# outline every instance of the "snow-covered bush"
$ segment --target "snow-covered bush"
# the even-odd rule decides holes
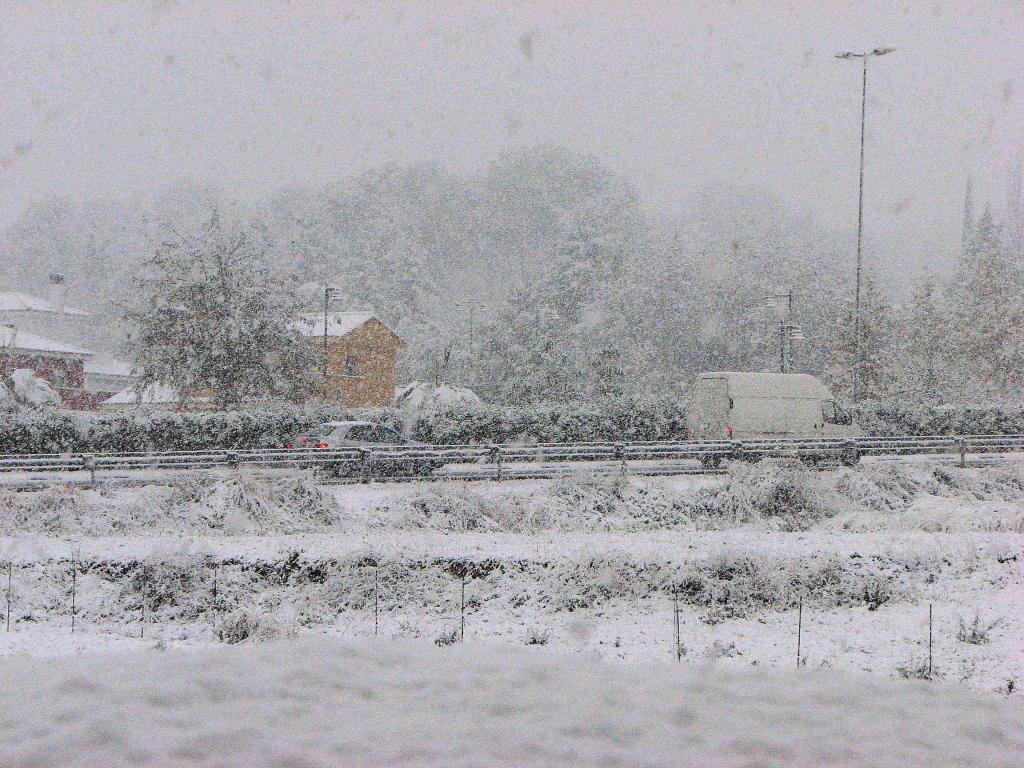
[[[957,641],[978,645],[989,643],[989,634],[1004,622],[1004,618],[998,618],[993,621],[985,621],[981,619],[980,613],[976,612],[972,623],[967,623],[962,617],[958,617]]]
[[[264,642],[277,639],[284,633],[279,623],[270,616],[241,609],[237,609],[224,617],[218,628],[219,635],[226,644],[235,644],[245,642]]]
[[[693,514],[718,523],[739,524],[762,521],[773,527],[786,531],[806,530],[827,517],[833,516],[841,509],[842,501],[828,486],[819,474],[796,465],[761,462],[753,465],[738,463],[731,464],[722,484],[704,489],[698,493],[693,505]]]
[[[124,490],[92,489],[61,487],[21,491],[0,489],[0,533],[28,532],[61,535],[81,535],[98,536],[143,531],[174,533],[189,530],[199,532],[216,531],[233,535],[270,532],[293,533],[333,526],[341,520],[340,508],[333,495],[302,477],[223,479],[184,476],[164,484]]]

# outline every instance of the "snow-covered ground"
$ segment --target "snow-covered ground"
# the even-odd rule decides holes
[[[0,730],[0,764],[38,768],[112,765],[207,766],[507,766],[824,766],[999,767],[1024,764],[1024,722],[1019,705],[937,684],[911,683],[829,671],[726,670],[713,663],[609,665],[585,655],[565,656],[542,649],[512,651],[484,643],[441,649],[404,642],[340,642],[323,638],[185,653],[174,651],[80,657],[55,665],[46,661],[6,660],[0,664],[0,687],[5,693]]]
[[[900,691],[908,678],[930,678],[937,697],[946,702],[957,687],[996,699],[1009,697],[1019,705],[1024,669],[1024,464],[971,468],[880,463],[825,473],[778,465],[735,468],[722,478],[571,478],[497,483],[389,484],[319,487],[300,477],[191,478],[130,489],[60,488],[0,493],[0,564],[12,563],[12,628],[6,633],[0,612],[0,655],[7,671],[38,668],[30,658],[116,653],[118,662],[152,670],[161,663],[154,649],[199,654],[185,665],[216,688],[221,684],[200,670],[206,659],[267,659],[258,640],[298,638],[301,643],[339,642],[337,655],[394,659],[393,664],[447,664],[464,630],[467,654],[483,653],[485,667],[503,676],[532,663],[539,646],[572,657],[551,663],[588,677],[595,656],[621,666],[613,675],[643,682],[646,671],[621,671],[627,665],[682,661],[683,687],[707,676],[756,689],[770,679],[798,688],[812,678],[835,691],[860,678],[807,676],[810,670],[874,675],[869,690]],[[209,656],[224,640],[249,649]],[[0,607],[6,608],[6,574],[0,567]],[[933,613],[929,674],[929,605]],[[751,673],[767,666],[779,677]],[[677,606],[680,644],[674,644]]]

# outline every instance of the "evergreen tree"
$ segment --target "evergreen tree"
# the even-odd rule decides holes
[[[965,367],[973,372],[973,391],[1002,396],[1020,394],[1021,372],[1024,361],[1024,307],[1020,269],[1006,258],[999,230],[987,205],[962,260],[951,294],[958,342],[955,347]]]
[[[935,281],[929,278],[924,280],[914,295],[911,303],[900,317],[899,348],[897,384],[898,391],[905,396],[930,402],[939,402],[951,396],[958,388],[953,369],[954,361],[950,353],[951,326],[949,309],[938,293]]]
[[[961,248],[962,252],[966,252],[975,236],[974,205],[973,200],[972,177],[969,175],[966,182],[963,211],[963,215],[961,239]]]
[[[860,397],[864,399],[884,398],[892,393],[895,383],[895,362],[893,358],[893,320],[889,304],[872,275],[866,275],[862,280],[861,303],[861,332],[859,380]],[[826,376],[836,392],[849,397],[852,393],[853,374],[855,363],[855,307],[850,304],[845,311],[836,334],[836,341]]]

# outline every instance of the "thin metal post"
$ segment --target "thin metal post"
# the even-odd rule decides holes
[[[10,633],[11,613],[12,589],[12,580],[13,558],[8,561],[8,575],[7,584],[6,607],[6,631]]]
[[[379,576],[379,564],[375,563],[374,566],[374,602],[373,606],[374,610],[374,635],[378,635],[378,598]]]
[[[681,647],[680,614],[678,600],[678,595],[674,595],[674,627],[675,653],[677,662],[681,661],[682,656]]]
[[[779,339],[780,343],[780,372],[785,374],[785,347],[786,327],[786,323],[783,319],[780,323]]]
[[[463,571],[461,583],[461,595],[460,618],[460,641],[464,641],[465,629],[465,597],[466,575]]]
[[[868,55],[862,57],[862,100],[860,142],[858,204],[855,303],[855,317],[854,328],[855,342],[853,376],[853,387],[852,398],[855,403],[859,401],[860,389],[861,347],[861,330],[862,324],[861,301],[862,253],[863,205],[865,143],[867,64]]]
[[[140,638],[140,639],[144,639],[144,635],[146,615],[146,587],[143,583],[141,602]]]
[[[76,563],[75,556],[73,553],[71,564],[72,587],[71,600],[71,633],[73,634],[75,630],[76,608]]]
[[[799,669],[801,665],[802,630],[802,599],[799,600],[798,607],[798,630],[796,662],[797,669]]]
[[[217,599],[218,597],[218,587],[217,578],[218,568],[214,564],[213,573],[212,596],[213,600],[212,610],[215,633],[220,641],[223,641],[223,629],[218,627],[217,617],[218,609]]]
[[[929,607],[929,624],[928,647],[928,675],[931,676],[933,668],[933,606],[930,602]]]

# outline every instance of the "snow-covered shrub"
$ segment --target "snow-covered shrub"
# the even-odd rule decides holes
[[[435,638],[434,643],[440,647],[452,645],[456,644],[459,641],[460,633],[458,629],[452,629],[443,632]]]
[[[201,561],[184,556],[172,556],[138,563],[129,563],[125,573],[110,573],[107,577],[119,581],[122,589],[122,599],[133,605],[140,604],[144,600],[149,611],[153,613],[164,612],[164,617],[181,620],[196,620],[204,608],[196,597],[199,592],[208,593],[210,573]]]
[[[874,576],[865,580],[864,589],[864,598],[868,611],[875,611],[893,597],[893,592],[891,580],[881,576]]]
[[[968,644],[981,645],[989,642],[989,636],[992,631],[1003,623],[1004,619],[998,618],[990,622],[983,621],[977,611],[972,623],[966,623],[962,617],[958,617],[957,641],[968,643]]]
[[[693,503],[693,513],[711,520],[734,524],[763,521],[776,528],[786,531],[805,530],[827,517],[835,515],[840,510],[841,502],[817,473],[796,465],[761,462],[752,465],[737,463],[730,465],[722,484],[701,490]]]
[[[927,658],[911,659],[902,665],[896,667],[896,671],[899,676],[905,679],[931,681],[942,677],[940,670],[931,664]]]
[[[246,610],[238,609],[224,617],[218,627],[219,633],[225,643],[234,644],[245,642],[264,642],[277,639],[284,634],[282,628],[272,617],[265,614],[259,614]]]
[[[550,629],[546,628],[531,628],[526,635],[525,644],[528,645],[533,645],[542,646],[547,645],[551,638],[552,634]]]
[[[500,506],[489,502],[483,495],[455,486],[429,487],[399,502],[399,508],[390,512],[394,517],[392,524],[399,528],[430,528],[456,532],[508,530],[507,525],[514,522],[504,515],[505,521],[499,522],[494,516]],[[376,514],[381,514],[384,510],[378,509]]]
[[[337,525],[341,518],[340,508],[334,495],[303,477],[259,477],[220,479],[210,476],[183,476],[165,483],[130,489],[60,487],[19,491],[0,489],[0,533],[26,532],[56,534],[112,535],[125,532],[150,531],[171,533],[186,530],[205,532],[214,530],[230,534],[269,532],[292,533]]]
[[[556,508],[551,517],[562,522],[560,527],[595,529],[672,529],[692,526],[692,511],[686,498],[656,483],[637,483],[630,479],[619,476],[602,476],[590,477],[579,475],[560,478],[552,482],[549,491]]]
[[[232,534],[239,534],[271,531],[286,533],[332,525],[340,519],[340,512],[336,498],[302,476],[269,478],[253,476],[221,481],[211,484],[200,499],[190,504],[191,514],[206,527]]]
[[[886,599],[904,596],[909,589],[906,573],[907,563],[861,558],[841,558],[837,555],[806,558],[762,554],[753,555],[743,551],[726,551],[708,559],[686,564],[679,573],[672,574],[666,588],[682,601],[706,608],[705,620],[712,624],[727,619],[744,617],[761,610],[787,610],[796,608],[801,598],[812,596],[818,606],[849,606],[863,604],[865,591],[875,588],[879,582],[886,581]],[[940,563],[920,561],[915,564],[922,578],[941,567]]]

